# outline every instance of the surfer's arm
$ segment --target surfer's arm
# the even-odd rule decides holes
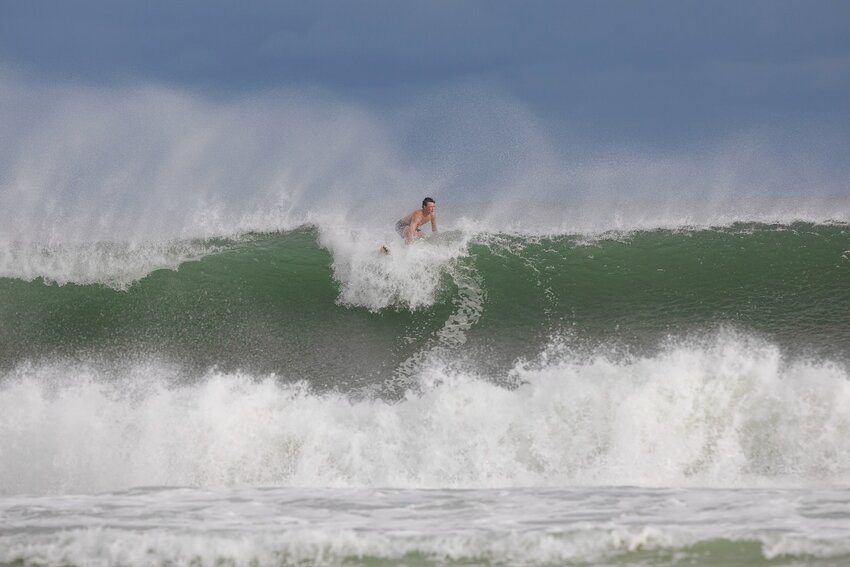
[[[431,221],[432,233],[436,233],[438,231],[437,228],[437,222],[436,215],[432,213]]]

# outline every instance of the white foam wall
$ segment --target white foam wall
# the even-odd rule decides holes
[[[434,363],[418,374],[418,384],[398,403],[375,398],[352,400],[341,394],[313,394],[303,385],[283,385],[273,378],[211,372],[189,386],[165,386],[182,379],[178,371],[155,361],[107,369],[62,361],[18,367],[0,380],[0,486],[8,493],[93,492],[142,485],[265,485],[349,487],[468,487],[608,485],[723,486],[846,484],[850,478],[850,388],[846,370],[828,362],[784,361],[777,347],[740,336],[720,335],[707,342],[674,344],[656,356],[616,363],[603,355],[588,359],[563,354],[533,365],[518,365],[510,377],[518,386],[511,390]]]

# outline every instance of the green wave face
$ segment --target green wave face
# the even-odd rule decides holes
[[[516,337],[527,336],[535,329],[573,329],[578,336],[616,338],[624,344],[648,346],[668,335],[679,335],[729,325],[761,334],[797,352],[826,349],[833,352],[850,347],[850,233],[844,225],[800,225],[786,226],[740,225],[716,230],[639,232],[620,239],[600,239],[586,243],[574,238],[558,238],[529,244],[513,239],[502,239],[501,246],[482,247],[476,251],[491,302],[480,321],[481,330],[511,330]]]
[[[441,263],[438,283],[426,304],[412,307],[400,299],[381,309],[344,300],[342,290],[349,288],[361,264],[353,262],[347,271],[336,269],[336,252],[321,245],[315,229],[257,236],[217,243],[218,251],[170,270],[156,270],[123,290],[100,285],[56,285],[37,280],[0,279],[0,366],[9,367],[33,359],[55,356],[118,358],[153,355],[183,365],[275,373],[287,380],[309,380],[313,385],[349,389],[385,382],[424,358],[436,356],[473,365],[482,372],[503,371],[521,357],[533,358],[556,338],[578,348],[621,348],[633,353],[655,348],[668,337],[696,336],[723,326],[763,336],[795,355],[812,355],[847,360],[850,355],[850,228],[845,225],[794,224],[789,226],[741,225],[712,230],[661,230],[595,238],[564,236],[548,238],[495,235],[478,236],[467,243],[463,254]],[[394,255],[376,261],[377,249],[363,254],[378,269],[392,270]],[[368,278],[356,284],[370,286]]]

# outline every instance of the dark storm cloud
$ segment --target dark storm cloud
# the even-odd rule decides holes
[[[504,90],[528,103],[551,123],[585,124],[600,136],[656,133],[676,137],[677,131],[745,122],[827,122],[850,128],[850,3],[838,1],[801,2],[778,1],[720,2],[671,1],[489,2],[201,2],[124,2],[91,0],[74,2],[8,1],[0,4],[0,56],[5,65],[54,80],[107,84],[126,81],[152,81],[213,92],[238,94],[275,86],[315,86],[345,98],[386,101],[420,90],[461,81],[481,81]]]

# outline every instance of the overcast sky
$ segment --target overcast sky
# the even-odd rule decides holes
[[[662,146],[722,136],[746,127],[829,128],[840,133],[850,133],[850,2],[836,1],[621,1],[599,0],[538,2],[430,1],[423,2],[373,1],[363,2],[287,1],[218,2],[213,0],[77,1],[4,0],[0,5],[0,60],[4,67],[38,81],[111,85],[153,82],[225,99],[277,87],[315,88],[339,98],[373,106],[394,105],[419,92],[465,83],[483,84],[525,103],[555,132],[567,129],[590,140]]]

